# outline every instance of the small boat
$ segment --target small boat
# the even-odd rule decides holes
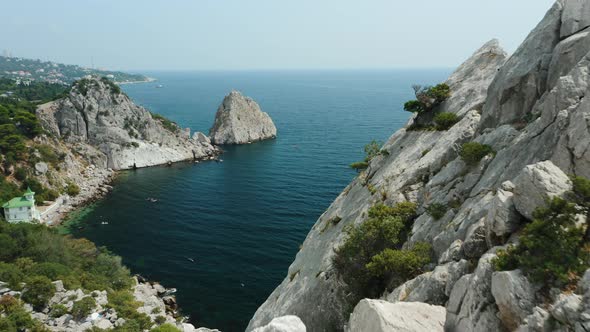
[[[158,202],[158,199],[150,197],[146,198],[146,201],[152,202],[153,203]]]
[[[245,287],[245,284],[243,283],[239,284],[242,286],[240,287]]]
[[[192,258],[188,257],[186,257],[187,261],[188,259],[189,261],[194,263],[196,261]]]
[[[162,84],[158,84],[157,86],[156,84],[156,88],[163,88],[163,85]]]
[[[105,221],[101,222],[101,225],[108,225],[109,223]]]

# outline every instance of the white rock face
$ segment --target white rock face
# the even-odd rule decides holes
[[[379,300],[363,299],[355,308],[350,317],[350,321],[348,327],[347,332],[363,332],[367,331],[378,332],[393,332],[397,331],[401,332],[444,331],[445,313],[445,308],[441,306],[436,306],[418,302],[406,302],[392,303]]]
[[[239,91],[231,91],[224,99],[217,111],[214,124],[210,131],[211,140],[216,144],[244,144],[277,137],[277,132],[276,127],[268,114],[262,111],[257,103],[249,97],[245,97]]]
[[[528,315],[532,314],[534,303],[534,290],[529,282],[520,270],[495,272],[492,274],[491,291],[499,310],[500,318],[506,327],[512,330],[516,329]]]
[[[532,219],[533,211],[538,207],[545,206],[548,199],[555,197],[561,197],[567,192],[572,190],[572,183],[564,172],[550,161],[545,161],[530,165],[525,167],[519,176],[514,179],[514,203],[518,211],[528,219]]]
[[[87,144],[99,150],[103,157],[96,160],[95,165],[101,168],[110,168],[116,170],[150,166],[205,157],[218,151],[204,139],[198,140],[191,139],[189,134],[174,124],[168,124],[156,118],[145,109],[134,104],[125,94],[116,92],[106,81],[91,78],[84,88],[79,86],[73,88],[68,96],[60,100],[41,105],[37,111],[37,115],[44,129],[72,145]]]
[[[306,327],[300,319],[296,316],[290,315],[279,317],[274,319],[268,324],[262,327],[257,328],[252,332],[306,332]]]

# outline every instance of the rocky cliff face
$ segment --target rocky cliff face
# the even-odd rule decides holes
[[[276,127],[268,114],[262,111],[257,103],[253,100],[236,91],[233,91],[225,97],[216,114],[214,124],[210,131],[211,140],[216,144],[243,144],[277,137],[277,132]]]
[[[505,330],[538,331],[575,329],[582,331],[590,329],[590,270],[581,281],[577,293],[551,295],[550,306],[535,297],[533,287],[519,270],[495,272],[490,264],[498,248],[517,240],[517,233],[534,208],[544,204],[546,198],[559,196],[572,188],[566,173],[590,178],[590,103],[586,97],[590,82],[590,38],[587,0],[559,0],[509,59],[495,41],[486,44],[454,72],[448,80],[452,95],[441,107],[460,116],[461,120],[446,132],[398,130],[382,148],[389,153],[374,158],[367,169],[345,189],[313,226],[288,271],[288,275],[256,312],[249,325],[249,330],[267,323],[273,318],[284,315],[298,315],[310,331],[342,330],[348,325],[351,331],[361,331],[394,314],[388,307],[361,301],[353,313],[349,324],[350,303],[346,288],[330,265],[335,251],[346,237],[345,227],[366,221],[368,207],[381,201],[389,205],[404,201],[416,202],[419,213],[406,246],[419,242],[429,242],[434,249],[436,260],[432,270],[406,282],[391,292],[383,294],[382,299],[389,302],[422,302],[437,306],[429,314],[435,316],[443,308],[445,329],[453,331],[500,331]],[[486,157],[475,167],[469,167],[458,155],[459,145],[470,141],[489,145],[498,153]],[[424,208],[434,203],[447,204],[454,203],[440,220],[434,220]],[[407,315],[421,315],[425,309],[414,311],[410,307]],[[334,217],[342,218],[339,223],[331,223]]]
[[[84,79],[76,85],[65,98],[43,105],[38,109],[37,114],[45,130],[71,144],[84,143],[96,148],[102,153],[103,157],[95,160],[96,165],[101,168],[122,169],[151,166],[171,162],[201,158],[216,153],[216,148],[211,145],[204,135],[197,133],[191,138],[189,129],[184,130],[164,119],[154,116],[144,108],[136,105],[113,84],[105,79]]]

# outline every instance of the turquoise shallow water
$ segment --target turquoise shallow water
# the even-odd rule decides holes
[[[158,82],[123,86],[124,91],[138,103],[187,127],[207,133],[218,105],[229,91],[234,88],[255,99],[273,119],[278,129],[278,139],[249,145],[224,147],[223,163],[208,162],[198,164],[182,163],[169,167],[157,167],[126,172],[117,180],[114,191],[83,218],[84,228],[73,230],[74,236],[86,237],[122,256],[125,264],[134,272],[178,289],[177,300],[194,324],[229,331],[242,331],[257,308],[286,275],[288,268],[310,228],[321,214],[356,174],[346,165],[363,157],[363,146],[372,139],[384,141],[407,121],[409,114],[401,109],[403,102],[412,97],[411,83],[434,84],[446,79],[449,70],[391,70],[385,71],[245,72],[149,72]],[[156,204],[145,200],[149,197],[158,198]],[[193,264],[187,257],[196,259]]]

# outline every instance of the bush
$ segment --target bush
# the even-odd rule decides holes
[[[424,87],[418,85],[414,85],[413,87],[415,94],[416,100],[407,101],[404,105],[404,110],[415,113],[419,113],[432,111],[436,107],[450,97],[450,87],[446,84],[442,83],[437,85],[433,87],[428,86]]]
[[[347,238],[343,245],[336,250],[332,262],[338,274],[343,280],[356,298],[369,297],[379,296],[389,282],[387,274],[376,274],[375,271],[371,272],[367,267],[374,257],[387,249],[399,249],[406,238],[411,224],[416,215],[416,205],[407,203],[400,203],[393,207],[377,204],[369,209],[369,219],[359,225],[346,228]]]
[[[80,193],[80,189],[78,185],[74,183],[70,182],[67,186],[66,189],[66,193],[70,196],[76,196]]]
[[[57,318],[62,316],[68,313],[68,311],[67,307],[61,304],[55,304],[55,305],[51,307],[50,316],[53,318]]]
[[[423,267],[431,261],[431,253],[432,249],[430,244],[423,242],[415,243],[411,249],[405,250],[386,249],[380,253],[372,257],[371,262],[366,267],[373,277],[389,279],[392,287],[396,287],[406,281],[415,277],[423,272]]]
[[[33,276],[26,280],[26,285],[24,290],[22,294],[22,299],[26,302],[30,304],[34,307],[39,309],[44,308],[47,304],[49,300],[55,293],[55,288],[50,279],[44,276]]]
[[[459,121],[459,119],[457,115],[453,113],[449,112],[442,112],[437,114],[434,118],[434,122],[436,125],[436,129],[440,131],[449,129],[455,124]]]
[[[27,170],[23,168],[17,168],[15,171],[14,176],[17,180],[22,181],[23,181],[27,178],[28,174]]]
[[[521,233],[519,244],[498,252],[498,257],[492,261],[496,270],[510,270],[519,268],[533,281],[543,284],[546,288],[555,287],[563,287],[575,282],[577,277],[590,267],[589,260],[589,246],[584,240],[584,234],[582,228],[576,225],[576,215],[578,211],[575,205],[561,198],[553,198],[546,207],[538,207],[533,214],[534,220],[525,226]]]
[[[150,332],[181,332],[180,330],[173,325],[168,323],[152,329],[151,328]]]
[[[84,318],[90,315],[92,311],[96,306],[96,301],[91,297],[84,297],[78,301],[74,302],[72,309],[72,315],[74,319],[79,320]]]
[[[389,155],[389,152],[380,148],[384,144],[375,140],[373,140],[364,147],[365,157],[363,161],[350,164],[350,167],[358,171],[365,169],[368,167],[370,161],[375,157],[379,155]]]
[[[365,169],[368,168],[368,162],[363,161],[361,162],[355,162],[351,164],[350,163],[350,167],[356,170],[357,172]]]
[[[160,315],[155,317],[155,323],[159,325],[164,324],[166,322],[166,318],[163,316]]]
[[[463,144],[459,152],[459,154],[463,161],[468,165],[472,166],[478,164],[481,159],[486,156],[495,153],[491,146],[482,144],[475,142],[469,142]]]
[[[426,212],[436,220],[438,220],[442,218],[446,213],[448,209],[449,208],[445,205],[440,203],[433,203],[426,207]]]

